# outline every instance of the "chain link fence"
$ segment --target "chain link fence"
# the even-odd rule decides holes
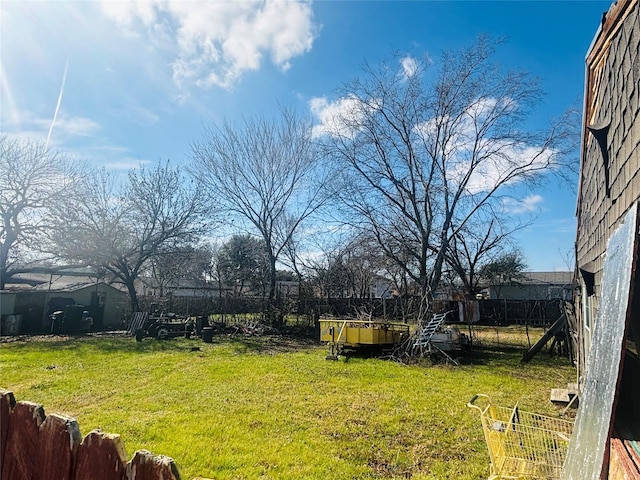
[[[527,301],[504,300],[461,301],[436,301],[432,308],[437,312],[451,311],[449,321],[466,320],[456,325],[468,337],[473,348],[511,348],[527,350],[543,336],[546,329],[562,315],[561,301],[555,300],[533,300]],[[287,325],[309,328],[313,328],[319,318],[355,318],[365,316],[371,319],[381,319],[398,322],[415,323],[412,312],[415,306],[410,299],[397,298],[383,299],[368,299],[338,298],[330,299],[288,298],[282,299],[280,307],[285,315]],[[182,315],[202,316],[217,324],[230,325],[241,323],[261,321],[265,299],[244,297],[202,298],[177,297],[161,299],[156,297],[141,297],[140,302],[143,309],[169,311]],[[562,348],[562,338],[549,341],[547,348]]]
[[[516,349],[525,351],[531,348],[536,342],[542,338],[546,331],[546,327],[538,326],[518,325],[500,326],[478,325],[469,325],[465,333],[470,336],[472,347],[476,348],[499,349]],[[564,343],[564,339],[561,335],[549,341],[546,347],[547,351],[558,353],[563,353]]]

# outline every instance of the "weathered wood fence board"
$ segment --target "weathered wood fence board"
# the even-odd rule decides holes
[[[127,466],[127,479],[132,480],[179,480],[180,476],[176,466],[171,458],[163,456],[157,456],[146,450],[138,450]]]
[[[92,480],[96,478],[100,478],[104,480],[126,480],[126,472],[127,456],[121,436],[102,432],[97,430],[93,430],[84,438],[78,450],[76,472],[75,480]]]
[[[56,414],[46,415],[41,405],[26,401],[16,402],[12,392],[0,388],[0,480],[181,480],[176,463],[169,457],[153,454],[145,450],[135,452],[133,458],[128,462],[125,448],[120,436],[93,430],[83,440],[78,425],[74,419]]]
[[[38,466],[36,478],[43,480],[50,479],[73,480],[76,453],[81,441],[80,431],[77,422],[73,419],[55,414],[49,414],[40,427],[39,438],[39,447],[37,455]]]
[[[2,480],[31,480],[37,478],[38,470],[39,436],[40,428],[45,419],[44,411],[41,405],[24,401],[18,401],[10,412],[8,425],[8,429],[3,461]]]
[[[12,392],[0,389],[0,479],[2,478],[2,474],[4,461],[4,454],[8,432],[9,416],[15,405],[15,399]]]

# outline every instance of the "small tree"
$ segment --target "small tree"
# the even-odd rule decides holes
[[[360,235],[351,239],[328,258],[328,268],[326,273],[331,286],[331,291],[341,297],[345,296],[357,298],[371,298],[375,293],[373,288],[377,281],[386,271],[385,259],[377,253],[379,249],[375,240],[370,237]],[[387,281],[391,284],[391,280]]]
[[[60,217],[55,216],[55,206],[71,193],[78,183],[80,177],[79,172],[67,156],[47,148],[45,144],[32,140],[16,140],[0,134],[0,289],[4,289],[5,285],[14,275],[30,271],[27,259],[28,254],[38,251],[52,225],[65,221],[64,211]]]
[[[194,242],[205,229],[204,220],[208,210],[198,184],[186,184],[179,169],[173,168],[167,162],[150,169],[142,168],[138,171],[130,171],[126,183],[120,184],[112,172],[101,170],[86,180],[85,190],[69,200],[65,209],[68,213],[67,221],[56,228],[55,242],[60,254],[66,258],[81,261],[110,272],[115,280],[121,282],[128,290],[132,312],[139,310],[136,288],[136,281],[143,270],[148,267],[151,259],[165,253],[176,250]]]

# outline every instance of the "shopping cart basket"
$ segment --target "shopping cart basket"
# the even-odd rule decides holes
[[[489,396],[477,393],[466,405],[479,412],[491,462],[490,475],[489,480],[514,479],[560,479],[562,468],[573,429],[573,421],[545,416],[520,410],[517,405],[513,408],[501,407],[493,405]],[[486,405],[475,404],[481,398],[481,403]]]

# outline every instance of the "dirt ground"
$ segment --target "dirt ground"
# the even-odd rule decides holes
[[[56,342],[65,341],[73,339],[90,338],[125,338],[129,336],[126,331],[122,330],[123,331],[116,331],[100,332],[79,334],[59,335],[48,334],[36,335],[0,336],[0,344],[7,343],[18,343],[41,342]]]
[[[258,335],[248,335],[240,333],[233,333],[219,332],[213,338],[231,338],[243,344],[249,349],[261,354],[270,354],[297,351],[315,347],[319,344],[315,339],[302,335],[295,335],[296,332],[288,332],[280,334]],[[33,335],[0,336],[0,344],[41,342],[63,342],[73,340],[86,340],[104,338],[118,338],[135,340],[126,330],[118,331],[99,332],[67,335],[55,335],[51,334]],[[152,339],[146,338],[142,341],[149,341]],[[175,340],[171,338],[163,341],[170,341]],[[198,340],[196,336],[192,338]]]

